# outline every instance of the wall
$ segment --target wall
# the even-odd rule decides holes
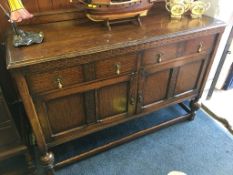
[[[203,1],[212,3],[211,4],[211,6],[209,9],[206,13],[206,15],[219,19],[225,22],[227,26],[222,36],[222,38],[220,42],[218,50],[216,54],[214,62],[209,75],[205,89],[205,92],[207,93],[204,93],[202,99],[205,99],[207,94],[208,90],[209,89],[213,79],[218,65],[224,50],[228,37],[230,33],[233,22],[233,8],[232,10],[233,5],[233,1],[225,0],[203,0]]]

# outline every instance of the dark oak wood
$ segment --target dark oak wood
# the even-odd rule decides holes
[[[22,143],[22,139],[21,139],[14,122],[12,118],[4,97],[2,93],[1,86],[0,89],[0,165],[4,161],[13,157],[25,154],[25,164],[26,162],[28,167],[27,171],[22,168],[18,170],[19,172],[24,171],[24,174],[33,174],[34,172],[34,166],[32,160],[32,158],[26,145]],[[11,165],[12,169],[13,170],[5,170],[4,167],[0,167],[0,174],[3,173],[9,173],[14,171],[15,173],[15,165]]]
[[[177,22],[171,21],[168,13],[158,8],[154,13],[143,19],[141,28],[130,24],[122,24],[114,26],[111,32],[107,31],[105,27],[98,24],[89,22],[81,24],[77,21],[69,21],[24,27],[25,29],[38,31],[42,30],[45,34],[45,41],[41,44],[19,48],[13,48],[10,34],[8,38],[7,51],[7,66],[14,77],[37,141],[38,146],[42,156],[41,161],[53,174],[53,155],[49,153],[47,149],[63,143],[144,115],[173,104],[178,104],[185,100],[191,100],[188,114],[175,120],[169,121],[153,128],[128,137],[66,161],[65,164],[93,154],[155,130],[162,127],[167,126],[188,118],[193,120],[197,106],[197,102],[200,97],[222,33],[225,25],[220,21],[205,16],[197,20],[186,17]]]

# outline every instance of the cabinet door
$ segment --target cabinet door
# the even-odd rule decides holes
[[[34,97],[34,99],[40,122],[47,140],[49,142],[61,139],[60,141],[68,136],[69,138],[80,137],[85,131],[85,134],[102,127],[102,123],[106,125],[104,120],[130,116],[135,113],[136,85],[136,73],[131,75],[126,75],[113,79],[104,80],[100,82],[91,83],[70,88],[65,88],[42,96]]]
[[[140,112],[148,110],[161,103],[165,100],[166,100],[168,93],[170,80],[172,75],[172,69],[171,67],[158,70],[156,66],[152,66],[152,67],[142,69],[140,73],[139,87],[138,98],[138,103],[137,112]]]
[[[203,55],[196,57],[191,57],[187,59],[178,61],[171,63],[167,64],[155,65],[146,67],[141,70],[139,87],[137,112],[147,111],[151,111],[159,108],[162,106],[167,105],[177,100],[181,100],[192,96],[198,94],[205,71],[208,56]]]
[[[183,96],[187,94],[188,93],[198,93],[198,90],[200,86],[201,81],[203,76],[205,64],[204,65],[205,61],[203,60],[199,60],[189,63],[183,64],[183,65],[179,67],[176,80],[176,84],[174,89],[173,96],[176,97]]]
[[[136,85],[136,74],[131,74],[121,78],[124,78],[122,79],[123,81],[109,85],[99,88],[97,92],[98,96],[97,97],[98,111],[97,116],[100,121],[116,117],[129,116],[134,114],[135,112],[136,98],[136,90],[137,92]]]

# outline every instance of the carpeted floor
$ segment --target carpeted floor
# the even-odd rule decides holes
[[[184,172],[190,175],[233,175],[233,136],[221,127],[213,120],[207,116],[208,115],[199,109],[196,119],[191,122],[184,122],[170,127],[140,138],[128,143],[117,147],[105,152],[66,167],[57,171],[56,170],[56,175],[166,175],[171,171],[176,170]]]

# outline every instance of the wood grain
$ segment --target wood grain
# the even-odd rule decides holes
[[[38,143],[43,160],[49,155],[48,148],[55,146],[103,129],[135,118],[174,104],[178,104],[184,100],[192,100],[194,104],[201,95],[217,46],[221,32],[225,29],[223,22],[204,16],[198,21],[185,17],[180,21],[175,23],[171,21],[167,12],[159,10],[144,19],[142,28],[129,23],[115,26],[110,33],[102,24],[87,22],[82,24],[78,21],[66,21],[25,27],[25,29],[38,31],[42,30],[45,34],[44,43],[28,47],[16,48],[11,47],[11,36],[8,37],[7,54],[7,65],[14,76],[22,99]],[[62,76],[62,87],[55,88],[52,80],[54,76]],[[182,117],[193,117],[196,109],[192,104],[190,114]],[[52,167],[52,158],[47,162],[47,166]],[[158,62],[157,55],[161,54],[162,60]],[[169,121],[164,125],[168,126],[175,121]]]

